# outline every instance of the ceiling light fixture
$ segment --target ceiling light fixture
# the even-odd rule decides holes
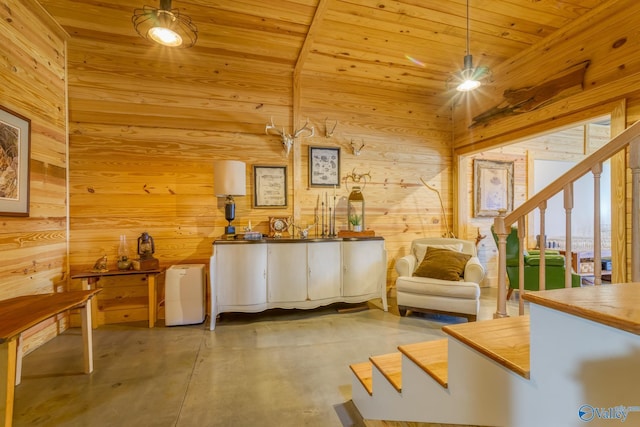
[[[466,92],[471,91],[481,86],[481,82],[480,81],[489,71],[487,67],[473,67],[473,61],[472,56],[470,53],[470,37],[469,0],[466,1],[466,18],[467,22],[466,29],[466,53],[464,57],[464,68],[455,76],[455,80],[460,83],[456,87],[457,90],[461,92]]]
[[[160,0],[160,7],[156,8],[149,6],[145,6],[141,9],[135,9],[132,18],[132,22],[137,33],[144,38],[165,46],[174,47],[182,47],[187,48],[193,46],[197,40],[197,28],[189,16],[182,15],[178,9],[171,9],[172,0]]]

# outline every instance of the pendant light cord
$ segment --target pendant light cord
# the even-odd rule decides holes
[[[466,5],[466,32],[467,32],[466,36],[466,44],[467,44],[466,48],[466,52],[467,56],[470,52],[469,50],[470,40],[470,30],[469,9],[469,0],[467,0]]]

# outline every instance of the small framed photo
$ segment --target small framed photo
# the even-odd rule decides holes
[[[29,216],[29,193],[30,135],[30,119],[0,106],[0,215],[9,216]]]
[[[500,209],[509,212],[513,210],[513,198],[514,186],[513,182],[514,170],[514,162],[482,160],[476,159],[474,162],[474,217],[493,217],[498,216]]]
[[[340,148],[324,147],[317,147],[309,146],[309,187],[340,187]]]
[[[287,206],[287,166],[277,166],[253,165],[254,190],[253,207],[258,208],[279,208]]]

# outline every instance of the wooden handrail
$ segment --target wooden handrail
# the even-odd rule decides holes
[[[519,218],[524,216],[531,212],[540,205],[543,201],[548,200],[564,189],[567,183],[574,182],[590,171],[594,165],[605,161],[629,144],[636,138],[640,138],[640,121],[638,121],[614,138],[608,143],[586,158],[525,202],[513,211],[504,217],[504,226],[508,227],[515,223]]]

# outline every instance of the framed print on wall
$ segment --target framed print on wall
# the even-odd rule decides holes
[[[476,159],[474,162],[474,217],[493,217],[498,216],[500,210],[505,210],[509,212],[513,210],[513,190],[514,162],[482,160]]]
[[[309,187],[340,187],[340,148],[324,147],[317,147],[309,146]]]
[[[29,174],[30,152],[30,119],[0,106],[0,215],[9,216],[29,216]]]
[[[253,206],[257,208],[278,208],[287,206],[287,166],[273,166],[253,165],[254,191]]]

